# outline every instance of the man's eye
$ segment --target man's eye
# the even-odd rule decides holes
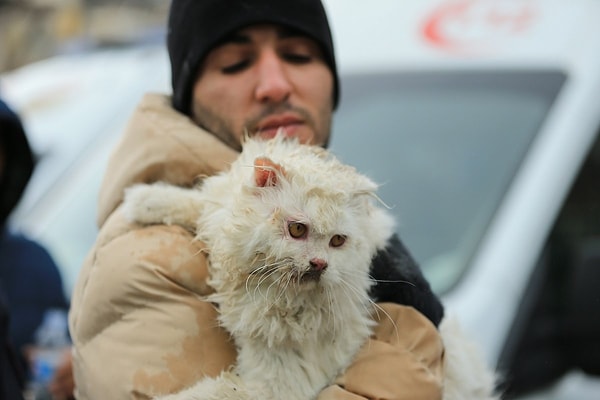
[[[222,73],[227,74],[234,74],[243,70],[249,66],[250,62],[249,60],[244,60],[226,66],[221,68]]]
[[[309,63],[312,59],[313,58],[309,55],[300,53],[285,53],[283,56],[285,60],[292,63],[301,64]]]

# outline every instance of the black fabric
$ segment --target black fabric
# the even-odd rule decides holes
[[[574,370],[594,376],[595,380],[600,374],[600,295],[598,288],[600,277],[600,194],[596,186],[600,179],[600,136],[597,136],[591,149],[575,180],[551,230],[538,263],[528,282],[502,352],[498,368],[503,376],[504,399],[514,399],[557,383],[563,377]]]
[[[332,72],[334,79],[334,107],[336,106],[339,94],[339,87],[332,38],[326,14],[320,0],[172,0],[168,24],[167,45],[171,64],[173,95],[173,108],[189,116],[190,110],[192,89],[201,62],[208,52],[226,36],[239,29],[256,23],[272,23],[282,25],[301,32],[316,41],[321,47],[325,60]]]
[[[5,301],[5,297],[0,287],[0,399],[5,400],[23,400],[22,392],[24,387],[24,374],[17,359],[15,350],[10,341],[8,332],[9,322],[9,317]]]
[[[512,347],[503,349],[503,355],[498,367],[504,377],[501,387],[505,399],[513,399],[547,386],[556,381],[567,372],[569,368],[565,358],[560,319],[564,302],[563,287],[567,279],[567,270],[561,266],[568,264],[568,255],[563,247],[555,244],[545,249],[544,254],[533,276],[536,281],[529,283],[527,292],[521,302],[518,315],[509,333]]]
[[[4,172],[0,176],[0,193],[2,194],[0,198],[0,227],[4,226],[5,221],[10,213],[19,201],[24,190],[32,174],[34,166],[34,159],[20,120],[12,110],[0,99],[0,149],[3,153],[5,158]]]
[[[35,343],[35,332],[42,322],[45,314],[48,310],[57,309],[68,311],[69,305],[64,293],[60,271],[49,253],[44,247],[22,235],[13,233],[5,229],[0,231],[0,289],[6,296],[6,306],[11,318],[9,334],[12,339],[12,343],[19,353],[19,360],[23,369],[29,373],[27,362],[21,350],[26,346]]]
[[[575,249],[574,262],[570,269],[570,276],[565,289],[564,317],[562,324],[565,346],[568,350],[565,356],[569,365],[595,377],[600,376],[600,293],[597,286],[600,281],[600,236],[585,238]]]
[[[393,235],[390,239],[386,248],[378,253],[372,261],[371,270],[371,276],[376,282],[371,291],[370,296],[374,301],[383,302],[391,302],[413,307],[423,314],[437,327],[444,316],[444,309],[440,300],[433,292],[428,282],[423,275],[419,267],[397,235]]]
[[[553,384],[570,371],[579,370],[591,375],[600,376],[600,295],[596,287],[600,277],[600,237],[584,240],[579,244],[568,244],[563,236],[553,235],[549,241],[533,279],[540,282],[529,283],[527,296],[533,296],[535,301],[531,310],[522,303],[520,310],[524,317],[518,316],[518,321],[523,321],[511,328],[510,336],[512,348],[504,348],[499,368],[503,373],[502,391],[505,399],[515,399]]]

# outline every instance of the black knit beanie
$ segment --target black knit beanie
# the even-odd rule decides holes
[[[332,38],[326,14],[320,0],[172,0],[169,17],[167,42],[172,71],[173,107],[184,114],[190,115],[191,95],[200,64],[211,49],[229,34],[246,26],[261,23],[273,23],[282,25],[299,31],[316,41],[321,47],[325,61],[330,68],[334,79],[333,104],[336,108],[339,95],[339,85],[335,61]]]

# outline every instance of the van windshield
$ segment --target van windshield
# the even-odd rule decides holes
[[[454,285],[468,266],[486,229],[542,124],[565,79],[565,75],[556,71],[499,71],[473,72],[465,71],[456,73],[413,72],[348,76],[342,79],[342,99],[334,120],[331,148],[342,160],[352,164],[382,185],[379,194],[397,218],[397,232],[419,263],[437,293],[443,293]]]

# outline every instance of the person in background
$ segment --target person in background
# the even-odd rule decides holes
[[[64,293],[60,272],[50,255],[44,247],[23,235],[12,232],[9,228],[7,222],[9,216],[18,203],[34,170],[34,158],[19,117],[10,109],[6,103],[0,99],[0,291],[4,297],[7,315],[11,318],[8,327],[9,336],[16,351],[17,365],[12,366],[25,373],[23,377],[30,376],[30,361],[35,351],[35,333],[49,310],[61,309],[67,311],[69,304]],[[56,397],[66,399],[72,396],[73,384],[70,356],[68,352],[51,385],[50,390]]]

